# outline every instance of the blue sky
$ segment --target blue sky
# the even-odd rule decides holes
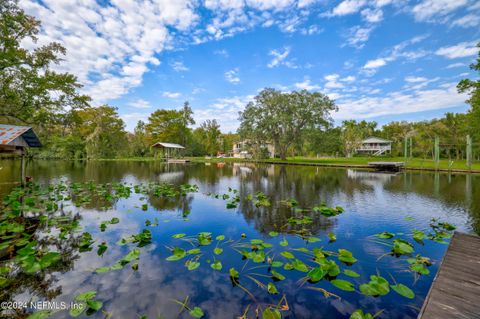
[[[325,93],[336,101],[340,111],[332,114],[337,124],[346,119],[369,119],[382,124],[395,120],[423,120],[441,116],[446,112],[465,112],[469,107],[463,102],[467,96],[458,94],[455,87],[459,79],[478,76],[467,68],[477,55],[476,43],[480,41],[480,2],[471,0],[346,0],[342,1],[312,0],[96,0],[23,0],[19,2],[26,12],[39,18],[43,23],[38,42],[24,41],[23,46],[30,48],[53,41],[61,42],[67,49],[65,61],[55,69],[74,73],[85,87],[81,90],[93,97],[95,106],[105,103],[117,107],[129,130],[140,120],[147,120],[149,114],[159,108],[179,109],[187,99],[193,108],[197,125],[207,119],[217,119],[223,131],[235,131],[238,126],[238,113],[262,88],[271,87],[284,91],[304,89]]]

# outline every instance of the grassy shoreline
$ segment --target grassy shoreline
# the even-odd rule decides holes
[[[256,163],[271,164],[294,165],[317,166],[325,167],[368,168],[368,162],[377,161],[405,162],[404,157],[355,157],[349,158],[341,157],[337,158],[329,157],[318,158],[300,157],[290,157],[286,160],[282,160],[277,158],[258,160],[234,158],[216,158],[194,157],[185,157],[193,162],[209,162],[214,163],[223,162]],[[480,162],[473,162],[471,170],[468,170],[465,160],[453,161],[451,163],[446,159],[441,159],[437,169],[433,160],[428,159],[413,158],[406,160],[405,170],[433,171],[452,172],[473,173],[480,174]],[[159,161],[161,160],[153,157],[131,157],[127,158],[91,159],[91,161]]]
[[[327,167],[341,167],[364,168],[368,168],[368,162],[376,161],[397,162],[405,162],[403,157],[380,158],[376,157],[331,158],[318,158],[296,157],[289,158],[286,160],[277,159],[253,160],[249,159],[227,158],[219,159],[215,158],[209,159],[197,157],[189,157],[189,159],[194,162],[241,162],[260,163],[273,164],[296,165],[322,166]],[[443,171],[474,173],[480,173],[480,163],[475,161],[472,165],[472,171],[468,170],[465,160],[459,161],[452,161],[452,163],[445,159],[441,160],[437,168],[433,160],[425,160],[417,158],[413,158],[406,161],[405,169],[410,170],[423,170],[430,171],[434,170]]]

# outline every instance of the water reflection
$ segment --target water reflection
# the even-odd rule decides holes
[[[294,275],[281,289],[286,292],[291,310],[287,318],[346,318],[357,308],[367,309],[372,313],[384,309],[381,318],[415,318],[429,287],[446,247],[439,244],[420,246],[417,253],[431,256],[435,263],[431,269],[431,275],[414,282],[411,274],[406,271],[408,266],[391,256],[377,260],[387,249],[370,238],[372,234],[386,230],[408,233],[412,228],[427,230],[431,217],[440,218],[455,224],[463,231],[480,233],[480,177],[475,175],[405,172],[389,174],[357,170],[277,165],[257,165],[245,163],[206,164],[165,164],[158,162],[53,162],[36,161],[29,163],[29,174],[38,182],[44,183],[61,180],[136,183],[162,182],[174,184],[198,184],[200,193],[177,197],[160,197],[133,193],[129,199],[120,199],[110,202],[95,199],[82,208],[66,207],[63,214],[79,219],[85,231],[90,231],[97,243],[106,242],[109,248],[100,258],[95,251],[80,253],[75,249],[75,238],[49,242],[66,256],[62,263],[48,271],[34,276],[17,276],[13,287],[2,291],[1,300],[20,300],[30,299],[70,301],[79,293],[94,289],[113,318],[134,318],[143,315],[153,318],[175,318],[181,308],[171,301],[189,296],[193,304],[201,307],[209,318],[237,318],[252,301],[242,290],[233,287],[224,272],[213,272],[203,259],[202,266],[193,272],[186,272],[182,262],[176,263],[164,261],[169,252],[167,248],[177,244],[171,236],[176,233],[196,234],[204,230],[236,239],[242,232],[249,238],[268,238],[269,231],[281,229],[291,216],[302,216],[302,212],[278,203],[287,199],[296,199],[302,208],[310,208],[323,202],[330,206],[340,205],[346,209],[346,213],[334,218],[315,218],[311,231],[324,240],[322,244],[333,250],[347,246],[361,262],[350,268],[361,274],[360,279],[352,279],[356,284],[363,283],[368,276],[379,271],[385,276],[393,272],[397,281],[414,286],[417,295],[413,301],[399,300],[393,293],[381,298],[367,297],[356,294],[337,292],[342,299],[327,299],[320,293],[297,285],[303,274]],[[119,239],[138,233],[147,228],[152,231],[152,244],[142,248],[137,273],[128,266],[121,270],[98,274],[92,272],[96,268],[113,264],[129,252],[129,247],[118,248],[116,243]],[[18,163],[4,160],[0,165],[0,193],[4,196],[13,185],[4,183],[17,179]],[[227,193],[229,187],[237,189],[241,200],[236,208],[228,209],[224,200],[214,198],[206,193]],[[225,249],[222,258],[224,270],[231,267],[242,268],[243,262],[237,252]],[[246,197],[257,192],[264,192],[274,205],[257,208]],[[122,221],[116,225],[109,225],[105,232],[100,231],[99,222],[117,216]],[[276,303],[280,297],[260,293],[257,302],[264,304]],[[329,231],[337,234],[337,243],[328,243],[324,238]],[[254,283],[244,282],[251,291],[262,292]],[[297,236],[286,237],[291,244],[302,242]],[[145,220],[159,220],[158,226],[146,226]],[[331,291],[332,286],[327,282],[318,285]],[[67,318],[66,313],[58,313],[53,318]],[[413,221],[405,220],[406,216],[413,217]],[[102,318],[98,312],[93,318]],[[148,205],[145,210],[139,203]]]

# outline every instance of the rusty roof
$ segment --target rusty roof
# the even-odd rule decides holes
[[[19,136],[22,136],[25,141],[29,147],[42,147],[39,139],[31,127],[0,124],[0,145],[8,145]]]

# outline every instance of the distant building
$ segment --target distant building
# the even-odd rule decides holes
[[[177,144],[173,143],[159,142],[158,142],[153,145],[152,144],[152,148],[160,149],[162,152],[162,157],[166,158],[177,157],[181,156],[182,152],[185,148],[184,146]]]
[[[391,147],[392,141],[376,137],[369,137],[363,140],[360,145],[356,150],[356,154],[363,154],[377,156],[386,154],[391,152]]]
[[[242,140],[244,141],[238,141],[233,144],[232,156],[235,158],[252,158],[253,156],[252,149],[253,151],[254,146],[251,141],[247,140]],[[275,157],[275,148],[273,144],[269,142],[266,142],[259,145],[259,149],[264,149],[267,153],[267,157],[271,158]]]

